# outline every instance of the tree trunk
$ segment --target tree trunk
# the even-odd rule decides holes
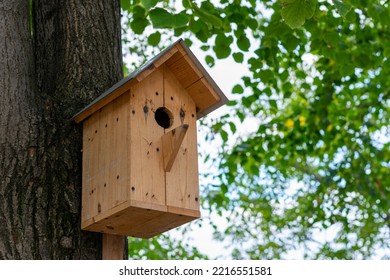
[[[80,231],[81,191],[81,155],[82,143],[81,126],[72,122],[72,116],[122,77],[122,66],[119,1],[93,0],[81,1],[77,0],[61,1],[34,0],[32,13],[27,0],[4,0],[0,5],[0,151],[0,259],[102,259],[102,239],[101,234]],[[29,28],[31,14],[33,26]]]
[[[5,0],[0,5],[0,259],[11,259],[20,258],[26,255],[33,257],[36,245],[32,237],[38,235],[34,226],[37,203],[36,196],[43,189],[36,185],[36,177],[39,171],[36,165],[36,156],[37,114],[35,102],[32,42],[29,29],[29,9],[27,1],[17,1]]]

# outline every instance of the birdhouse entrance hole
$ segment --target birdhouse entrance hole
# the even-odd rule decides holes
[[[173,123],[173,116],[171,112],[165,107],[161,107],[157,109],[155,113],[155,119],[159,126],[164,127],[162,128],[167,129],[171,127]]]

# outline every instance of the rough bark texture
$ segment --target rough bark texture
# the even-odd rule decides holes
[[[80,1],[76,0],[63,1],[57,0],[50,1],[40,0],[33,0],[33,32],[29,26],[30,19],[29,0],[7,0],[0,2],[0,190],[0,259],[101,259],[101,235],[80,231],[81,191],[81,126],[74,123],[71,118],[78,111],[122,77],[122,62],[120,38],[120,16],[119,1],[93,0]]]
[[[1,2],[0,7],[0,259],[15,259],[27,256],[34,257],[36,243],[32,240],[36,233],[35,223],[36,221],[34,213],[38,207],[36,198],[42,190],[35,182],[39,172],[36,163],[36,129],[37,119],[35,103],[33,52],[32,43],[29,26],[29,10],[28,1],[15,1],[7,0]]]

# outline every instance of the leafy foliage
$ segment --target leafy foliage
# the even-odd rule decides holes
[[[216,232],[216,238],[230,241],[231,247],[235,248],[233,258],[286,258],[291,251],[303,252],[305,258],[355,259],[360,258],[389,257],[390,243],[390,128],[389,124],[390,68],[390,9],[388,1],[372,0],[316,1],[312,0],[246,1],[195,2],[184,0],[180,9],[169,2],[155,2],[147,8],[140,2],[134,0],[128,9],[132,19],[130,26],[136,35],[151,24],[156,28],[163,27],[171,28],[174,35],[186,37],[188,42],[196,40],[202,43],[202,49],[207,52],[206,61],[210,67],[217,60],[232,56],[236,62],[248,64],[249,72],[231,91],[237,97],[229,103],[232,112],[216,120],[204,120],[210,129],[207,140],[220,141],[218,154],[207,156],[209,163],[218,167],[219,173],[209,179],[217,183],[204,186],[206,208],[217,213],[228,212],[229,226],[222,232]],[[163,9],[167,12],[156,22],[151,13],[155,9]],[[173,34],[159,28],[161,40],[168,40]],[[187,19],[175,26],[173,18],[179,15]],[[241,127],[252,127],[252,133],[243,134]],[[157,47],[157,34],[151,40]]]
[[[157,237],[148,240],[136,238],[129,238],[128,246],[129,258],[137,260],[147,259],[152,260],[188,260],[205,259],[209,258],[205,255],[201,254],[197,249],[180,240],[180,241],[172,239],[168,234],[164,234]]]
[[[283,7],[281,13],[287,24],[292,28],[297,28],[303,25],[306,19],[310,19],[314,14],[316,10],[316,6],[317,2],[316,0],[287,0],[283,2]]]

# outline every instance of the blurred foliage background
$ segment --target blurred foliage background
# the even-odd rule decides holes
[[[389,123],[390,87],[390,1],[369,0],[289,0],[271,1],[249,0],[194,1],[122,0],[123,53],[131,62],[124,71],[128,73],[181,36],[189,46],[196,43],[205,53],[205,63],[212,68],[218,60],[232,57],[236,63],[245,65],[249,70],[231,90],[233,95],[229,104],[229,113],[218,117],[202,119],[201,126],[207,142],[218,149],[199,156],[213,172],[200,174],[202,181],[203,210],[226,219],[228,225],[222,229],[211,219],[201,221],[214,227],[214,238],[225,243],[232,259],[281,259],[289,257],[289,252],[298,250],[305,259],[351,259],[390,258],[390,127]],[[175,238],[168,233],[150,240],[129,239],[129,258],[134,259],[208,259],[185,237],[190,230],[202,231],[202,222],[180,230],[183,238]]]

